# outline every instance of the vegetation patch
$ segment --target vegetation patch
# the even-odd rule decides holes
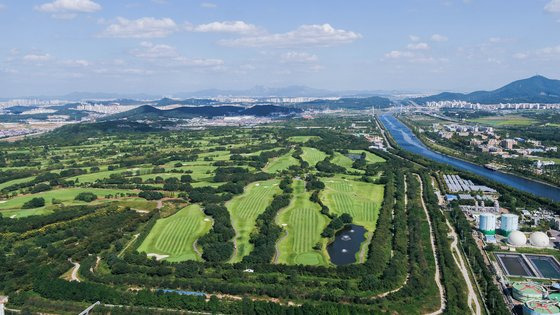
[[[279,193],[278,180],[265,181],[252,183],[246,187],[243,194],[235,197],[230,201],[226,205],[231,215],[232,223],[236,233],[235,240],[236,249],[234,251],[234,255],[230,261],[234,263],[239,261],[250,253],[254,246],[249,241],[251,233],[255,230],[256,219],[270,204],[275,194]]]
[[[200,249],[195,245],[196,240],[208,232],[212,225],[212,220],[204,214],[199,205],[191,205],[184,208],[175,214],[166,218],[157,221],[144,241],[137,250],[140,252],[159,255],[165,260],[174,262],[190,260],[201,261],[201,256],[199,255]]]
[[[277,263],[293,265],[329,265],[328,259],[324,254],[324,244],[322,244],[321,233],[328,223],[328,218],[320,213],[320,209],[319,205],[310,201],[311,194],[306,192],[303,180],[296,180],[293,185],[294,187],[294,196],[290,205],[279,213],[276,220],[277,224],[284,228],[285,233],[277,244],[278,250],[276,261]]]

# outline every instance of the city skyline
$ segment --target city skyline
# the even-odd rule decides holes
[[[90,92],[168,94],[213,88],[222,89],[247,89],[257,85],[275,87],[299,85],[332,90],[409,90],[427,92],[450,90],[459,92],[495,88],[514,80],[539,74],[554,78],[560,77],[556,66],[560,60],[560,1],[428,1],[407,1],[400,4],[360,1],[350,4],[327,1],[261,3],[255,0],[242,3],[158,0],[110,2],[98,0],[14,1],[0,0],[0,26],[4,31],[0,36],[0,97],[14,97],[38,95],[59,95],[77,91]]]

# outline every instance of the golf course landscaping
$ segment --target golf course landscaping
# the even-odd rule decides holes
[[[275,194],[279,193],[278,180],[273,180],[257,182],[249,184],[245,189],[243,194],[235,197],[230,201],[226,205],[231,216],[232,225],[236,233],[235,240],[236,248],[230,262],[235,263],[241,261],[241,259],[250,253],[254,246],[249,241],[251,233],[254,231],[257,217],[269,206]]]
[[[212,225],[212,220],[204,215],[199,205],[189,205],[173,215],[159,220],[155,224],[146,238],[142,243],[138,249],[139,252],[144,252],[151,256],[155,256],[158,260],[163,259],[172,262],[176,262],[188,260],[201,261],[200,250],[196,245],[196,240],[208,232]]]
[[[305,191],[305,183],[301,180],[295,180],[293,184],[294,192],[294,196],[290,205],[279,213],[276,220],[277,224],[284,228],[284,234],[277,244],[277,252],[276,263],[283,264],[322,265],[329,265],[328,259],[324,253],[324,242],[321,238],[321,232],[328,223],[328,218],[320,213],[320,208],[317,204],[310,201],[310,193]],[[321,244],[319,249],[314,249],[317,244]]]

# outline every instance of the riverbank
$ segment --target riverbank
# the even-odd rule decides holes
[[[408,121],[403,119],[399,119],[399,121],[409,128],[420,141],[424,145],[430,149],[438,153],[446,156],[452,158],[458,159],[467,163],[474,164],[478,166],[485,167],[476,161],[464,158],[464,156],[470,156],[467,154],[462,155],[456,154],[449,154],[446,152],[441,151],[439,147],[447,148],[449,152],[453,152],[454,150],[450,148],[444,146],[436,142],[434,143],[438,145],[435,145],[430,141],[435,141],[422,134],[418,131],[418,127],[411,125]],[[527,180],[543,184],[555,188],[560,188],[552,183],[541,180],[535,177],[528,176],[517,172],[498,169],[500,170],[490,170],[492,171],[510,175],[523,178]]]
[[[515,175],[489,170],[479,165],[453,157],[448,156],[432,150],[421,142],[409,127],[392,115],[384,115],[380,117],[380,121],[390,134],[399,147],[405,151],[422,156],[427,159],[453,167],[462,171],[468,172],[494,182],[541,198],[545,198],[556,202],[560,201],[560,188],[542,183]]]

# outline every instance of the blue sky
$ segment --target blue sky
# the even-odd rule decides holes
[[[0,97],[35,95],[56,95],[79,91],[166,94],[210,88],[243,89],[257,85],[272,86],[303,85],[334,90],[364,90],[465,91],[494,88],[510,81],[538,74],[560,79],[560,0],[435,0],[383,1],[365,0],[343,1],[327,0],[237,1],[137,0],[0,0]]]

